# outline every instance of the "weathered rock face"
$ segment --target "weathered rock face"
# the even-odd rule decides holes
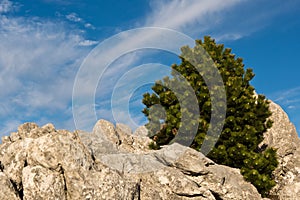
[[[57,130],[50,124],[40,128],[36,124],[28,123],[20,126],[17,133],[13,133],[8,137],[3,137],[3,143],[0,147],[0,189],[0,199],[75,199],[137,199],[212,199],[262,199],[257,191],[251,184],[244,181],[238,169],[234,169],[216,164],[195,150],[176,144],[170,145],[158,151],[152,151],[147,148],[151,140],[144,136],[146,129],[140,128],[137,133],[131,135],[131,130],[125,125],[119,124],[115,127],[107,121],[101,120],[95,125],[93,133],[77,132],[73,133],[63,130]]]
[[[273,189],[271,193],[275,199],[300,199],[300,140],[293,124],[289,120],[287,115],[280,106],[272,102],[270,103],[270,109],[273,113],[271,117],[273,124],[272,128],[265,134],[265,138],[261,145],[265,145],[276,148],[278,157],[279,165],[274,172],[275,179],[277,184]]]
[[[49,199],[53,200],[108,199],[150,200],[155,199],[201,199],[215,200],[224,199],[257,200],[262,199],[255,187],[249,183],[245,182],[239,170],[216,164],[199,152],[175,143],[156,151],[149,150],[148,145],[151,141],[147,136],[147,130],[141,126],[134,134],[126,125],[120,124],[114,125],[101,119],[95,126],[92,133],[77,131],[73,133],[63,130],[57,130],[50,124],[40,127],[33,123],[27,123],[20,126],[17,132],[3,138],[0,147],[0,200],[22,199],[31,200]],[[274,199],[297,199],[299,195],[299,139],[293,125],[289,123],[287,116],[277,105],[271,103],[271,108],[274,113],[272,117],[275,122],[272,129],[267,133],[263,144],[278,148],[280,165],[275,173],[276,180],[278,184],[273,191]]]

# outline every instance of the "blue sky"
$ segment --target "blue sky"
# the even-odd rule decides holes
[[[0,136],[16,130],[17,126],[24,122],[33,121],[41,125],[50,122],[59,128],[72,130],[76,128],[74,124],[72,109],[72,93],[76,75],[82,63],[91,50],[108,38],[123,31],[137,28],[153,26],[172,29],[185,34],[194,39],[202,39],[204,35],[210,35],[220,42],[231,48],[236,55],[243,58],[246,68],[253,68],[256,75],[252,82],[258,93],[264,94],[270,99],[281,105],[288,114],[291,120],[296,126],[299,134],[300,128],[300,83],[298,78],[300,71],[299,61],[300,55],[300,1],[294,0],[279,1],[275,0],[213,0],[129,0],[115,0],[103,1],[81,0],[0,0],[0,128]],[[100,81],[95,92],[95,112],[98,118],[114,120],[110,107],[112,91],[118,80],[135,66],[151,63],[160,63],[166,66],[178,62],[177,56],[168,52],[144,49],[134,51],[122,56],[113,62],[106,72],[106,76]],[[150,85],[138,88],[132,96],[130,107],[131,116],[137,125],[143,124],[146,120],[139,111],[143,108],[140,103],[141,95]]]

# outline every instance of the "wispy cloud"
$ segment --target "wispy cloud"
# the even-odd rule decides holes
[[[247,0],[230,0],[226,1],[218,0],[211,1],[201,0],[192,0],[188,1],[180,0],[175,0],[173,1],[152,1],[152,8],[153,12],[148,16],[146,21],[146,25],[153,26],[164,27],[174,29],[188,34],[193,36],[196,34],[202,33],[203,34],[208,31],[215,30],[223,24],[221,23],[225,23],[226,15],[235,8],[234,7],[243,3]],[[234,35],[233,38],[237,38],[238,33],[226,33],[228,38],[229,35]],[[217,35],[217,32],[213,34]]]
[[[84,26],[85,28],[92,29],[97,29],[90,23],[85,23]]]
[[[79,22],[83,21],[83,19],[79,17],[76,13],[71,13],[67,15],[66,14],[66,18],[71,21],[74,22]]]
[[[196,23],[201,25],[202,23],[206,27],[209,22],[217,19],[210,19],[213,15],[217,14],[221,11],[230,8],[238,3],[242,2],[242,0],[230,0],[226,1],[218,0],[213,1],[197,0],[183,1],[185,0],[176,0],[172,1],[154,1],[152,4],[153,9],[153,13],[148,17],[146,25],[147,24],[155,26],[170,28],[178,30],[184,29],[184,27],[195,24]]]
[[[179,31],[183,31],[187,28],[191,29],[197,25],[201,24],[204,29],[212,25],[211,21],[216,19],[212,17],[217,13],[221,12],[222,10],[229,9],[235,5],[244,1],[242,0],[230,0],[225,2],[220,0],[212,1],[195,0],[185,1],[181,0],[167,1],[160,1],[156,0],[150,2],[151,4],[152,11],[146,15],[146,17],[142,26],[149,26],[169,28],[174,29]],[[131,66],[135,63],[137,63],[141,56],[146,56],[146,53],[139,55],[132,53],[121,59],[121,62],[118,62],[108,68],[106,74],[111,74],[115,76],[111,76],[105,75],[108,77],[117,77],[129,70]],[[126,41],[123,41],[123,43],[115,45],[111,50],[112,51],[106,53],[107,57],[111,57],[110,52],[114,55],[115,50],[117,53],[119,48],[123,48],[125,46],[137,46],[137,44],[145,42],[150,37],[152,41],[155,37],[159,38],[162,36],[158,34],[148,33],[150,34],[144,34]],[[111,86],[102,88],[106,88],[106,91],[113,86],[113,81],[104,80],[103,84]],[[233,37],[239,37],[237,34]],[[187,32],[192,32],[188,30]]]
[[[282,107],[287,113],[292,123],[296,126],[299,137],[300,135],[300,128],[299,130],[300,124],[300,86],[297,87],[282,91],[279,91],[269,95],[269,98]]]
[[[87,22],[82,18],[77,15],[79,14],[72,12],[74,13],[71,13],[65,16],[67,20],[68,20],[72,22],[79,23],[83,24],[85,28],[91,29],[95,29],[95,28],[92,24]]]
[[[105,101],[105,102],[111,98],[111,93],[118,79],[135,65],[141,58],[141,56],[146,56],[146,54],[140,55],[133,53],[127,55],[122,58],[121,61],[114,62],[120,55],[116,55],[117,52],[122,52],[125,47],[132,50],[136,50],[135,48],[140,46],[144,47],[157,46],[168,46],[169,49],[175,49],[179,52],[181,46],[186,45],[194,46],[194,42],[191,38],[191,42],[187,43],[178,40],[178,38],[165,38],[166,36],[161,34],[162,30],[143,32],[142,34],[138,34],[138,30],[134,38],[127,38],[118,43],[109,43],[109,47],[106,48],[104,61],[96,58],[89,60],[91,68],[94,64],[96,69],[90,69],[90,73],[85,73],[86,77],[80,77],[78,80],[84,83],[76,90],[81,91],[79,95],[87,97],[94,92],[94,89],[99,77],[94,77],[97,75],[96,70],[100,67],[98,63],[103,63],[112,64],[109,66],[102,66],[107,68],[104,75],[102,73],[97,92],[98,100]],[[232,7],[242,1],[240,0],[232,0],[224,2],[220,0],[214,1],[205,1],[193,0],[189,1],[176,0],[172,1],[152,1],[152,7],[153,11],[147,15],[143,26],[154,26],[174,29],[179,31],[190,32],[192,28],[197,27],[197,25],[202,24],[198,27],[204,28],[211,27],[216,18],[215,19],[215,14]],[[103,106],[97,109],[98,117],[102,118],[108,116],[107,111]],[[124,122],[126,115],[120,111],[119,116]],[[87,110],[85,103],[79,110],[86,108]],[[158,44],[149,44],[149,41],[153,41]],[[157,69],[154,73],[161,73]],[[138,119],[138,121],[143,121],[142,119]],[[170,40],[175,41],[177,42],[170,42]],[[197,32],[201,31],[198,28]],[[149,76],[149,73],[144,75]],[[86,117],[93,118],[92,116]],[[111,105],[107,105],[108,108]],[[137,78],[135,77],[133,81]],[[91,111],[85,110],[87,112]]]
[[[74,30],[68,25],[76,23],[86,30],[95,29],[94,25],[88,22],[75,12],[58,16],[59,19],[44,19],[36,17],[19,17],[6,14],[18,10],[18,5],[12,1],[6,0],[0,0],[0,96],[1,100],[0,107],[0,133],[7,133],[16,128],[16,125],[29,120],[36,120],[40,123],[53,122],[59,127],[73,129],[73,122],[71,106],[73,84],[78,69],[83,59],[97,42],[84,37],[81,30]],[[288,10],[292,7],[298,7],[289,0],[282,6],[270,0],[263,0],[259,3],[247,0],[215,0],[211,1],[205,0],[154,0],[150,1],[152,10],[138,24],[142,26],[151,26],[171,28],[180,31],[195,38],[203,37],[199,34],[211,34],[219,40],[236,40],[254,32],[258,29],[265,26],[272,17],[277,16],[284,10]],[[97,92],[96,96],[101,102],[96,109],[98,117],[111,119],[112,115],[109,109],[110,95],[118,79],[136,64],[143,64],[140,59],[148,55],[135,52],[128,53],[111,64],[105,73],[107,78],[100,80],[98,90],[92,92],[94,86],[85,88],[80,93],[83,97],[86,93]],[[112,44],[110,50],[105,52],[107,58],[116,56],[114,52],[118,52],[124,47],[133,47],[148,41],[149,38],[158,42],[165,42],[159,34],[148,33],[117,44]],[[281,98],[276,99],[286,105],[288,109],[299,109],[298,104],[300,89],[296,88],[284,94],[285,98]],[[60,0],[42,0],[46,2],[67,5],[72,1]],[[80,111],[83,116],[89,108],[83,106]],[[90,124],[92,119],[87,118],[81,124]],[[95,64],[108,61],[94,59]],[[137,121],[143,121],[142,117],[133,117]],[[270,11],[267,5],[273,7]],[[134,106],[138,103],[134,101]]]
[[[271,95],[271,97],[274,101],[279,103],[287,108],[292,110],[299,109],[299,113],[300,111],[300,87],[296,87],[285,91],[276,92],[275,94]]]
[[[289,12],[299,12],[300,1],[288,0],[284,2],[285,3],[269,0],[256,1],[242,0],[230,0],[226,1],[218,0],[211,1],[207,0],[191,0],[187,1],[183,0],[163,0],[165,1],[155,0],[151,2],[152,12],[147,16],[145,25],[171,28],[185,33],[193,37],[201,38],[202,36],[207,34],[211,35],[218,40],[236,40],[249,35],[268,26],[273,19]]]
[[[3,14],[0,17],[0,94],[1,101],[0,106],[0,134],[7,134],[8,132],[16,129],[18,124],[29,120],[33,120],[39,123],[50,121],[54,122],[57,126],[72,129],[71,124],[68,119],[72,119],[72,113],[70,109],[73,82],[77,71],[85,55],[90,51],[90,47],[82,47],[92,45],[95,43],[84,38],[80,30],[73,30],[65,23],[61,21],[52,20],[47,20],[35,17],[26,18],[20,17],[7,16]],[[0,6],[2,13],[11,10],[14,5],[9,1],[3,1],[7,3]],[[66,114],[65,110],[70,110]],[[62,120],[66,120],[67,125]],[[62,112],[64,116],[61,116]]]
[[[13,11],[16,7],[11,1],[7,0],[1,0],[0,3],[0,14],[3,13],[7,13]]]
[[[80,42],[79,45],[82,46],[93,46],[99,43],[98,41],[90,40],[84,40]]]

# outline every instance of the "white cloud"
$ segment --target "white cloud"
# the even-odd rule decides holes
[[[154,1],[153,6],[153,11],[154,9],[153,15],[149,16],[147,24],[155,26],[171,28],[174,29],[179,30],[190,24],[198,23],[202,24],[208,22],[209,18],[212,14],[216,14],[221,11],[227,8],[229,8],[238,3],[242,0],[230,0],[226,1],[220,0],[209,1],[205,0],[192,0],[188,1],[180,0],[174,0],[172,1]]]
[[[35,17],[28,18],[4,16],[7,13],[16,10],[16,5],[8,0],[0,0],[0,96],[1,100],[0,107],[0,133],[6,133],[27,119],[40,118],[39,123],[50,121],[64,128],[72,129],[72,111],[70,107],[74,78],[83,58],[88,52],[92,46],[98,43],[83,37],[80,31],[72,30],[63,22],[40,19]],[[266,13],[264,9],[256,18],[252,17],[255,10],[254,4],[246,0],[230,0],[226,1],[218,0],[209,1],[205,0],[167,0],[161,1],[155,0],[151,1],[152,12],[148,14],[143,24],[145,26],[160,26],[175,29],[199,38],[199,34],[210,32],[219,40],[236,40],[263,26],[261,22],[279,13],[280,6],[274,5],[274,12]],[[108,94],[120,76],[131,68],[133,64],[139,61],[143,55],[134,52],[124,56],[110,67],[106,72],[106,78],[99,82],[97,97],[102,98],[103,102],[97,110],[98,115],[113,119],[106,106],[110,103]],[[148,33],[117,44],[111,44],[113,48],[105,52],[106,58],[114,57],[116,52],[125,47],[130,47],[145,43],[151,38],[156,39],[158,43],[163,43],[164,39],[160,34]],[[81,24],[84,28],[95,29],[93,25],[87,22],[76,13],[70,13],[62,18]],[[233,9],[249,6],[253,5],[245,16]],[[300,95],[289,98],[289,108],[293,109],[297,108],[297,104],[291,104],[291,101],[298,101]],[[93,87],[88,87],[81,91],[80,96],[92,92]],[[67,3],[63,0],[43,0],[48,2]],[[88,118],[81,124],[88,125],[93,120]],[[83,116],[88,108],[84,107],[80,111]],[[64,115],[64,120],[57,118],[59,114]],[[107,61],[94,59],[95,63]],[[278,101],[287,102],[286,98]],[[300,88],[295,90],[299,92]]]
[[[21,122],[17,120],[11,120],[7,122],[7,124],[6,122],[2,128],[1,126],[1,130],[0,137],[5,135],[9,135],[8,134],[4,134],[4,133],[8,133],[12,132],[17,131],[18,126],[22,123]],[[1,144],[1,140],[0,142]]]
[[[285,91],[276,92],[275,94],[271,95],[270,96],[271,99],[285,107],[289,109],[290,110],[294,110],[292,111],[298,110],[299,112],[300,108],[300,104],[299,106],[300,100],[300,87],[296,87]]]
[[[295,106],[291,106],[293,105],[289,106],[288,105],[288,109],[295,109]]]
[[[300,135],[300,128],[299,130],[300,124],[300,86],[293,88],[282,91],[279,91],[269,95],[269,98],[282,107],[287,113],[292,123],[295,124],[299,137]]]
[[[91,46],[95,45],[99,43],[98,41],[88,40],[84,40],[80,42],[79,45],[82,46]]]
[[[43,118],[42,122],[52,121],[55,125],[59,124],[63,128],[73,129],[74,125],[67,119],[72,119],[72,112],[64,113],[65,110],[70,108],[73,84],[76,73],[84,57],[91,49],[81,45],[83,44],[87,45],[87,40],[81,35],[80,31],[72,30],[64,22],[45,20],[34,17],[29,18],[15,17],[10,17],[0,14],[0,95],[1,100],[0,109],[1,110],[0,117],[1,122],[0,127],[0,133],[5,134],[16,129],[16,125],[30,120],[39,121]],[[65,123],[61,123],[61,117],[64,117]],[[93,43],[90,40],[89,44]],[[59,116],[63,113],[64,116]]]
[[[79,22],[83,21],[83,19],[79,17],[78,16],[76,13],[71,13],[67,15],[66,14],[66,18],[71,21],[74,22]]]
[[[245,35],[243,35],[239,33],[230,33],[226,34],[222,34],[218,36],[217,36],[214,38],[218,41],[231,40],[237,40],[243,37]]]
[[[247,0],[227,0],[229,1],[217,0],[212,1],[204,0],[193,0],[187,1],[183,0],[163,1],[152,1],[152,8],[153,12],[147,17],[146,24],[147,26],[151,26],[164,27],[173,29],[184,32],[186,34],[194,36],[196,34],[199,38],[199,33],[203,34],[205,32],[217,29],[219,27],[223,24],[227,13],[231,11],[234,7],[246,1]],[[238,35],[238,33],[230,33],[231,36]],[[235,39],[238,37],[230,37],[230,39]],[[217,30],[213,35],[217,35]],[[229,33],[225,33],[228,35],[229,36]]]
[[[213,16],[221,10],[228,9],[242,1],[239,0],[231,0],[226,2],[226,3],[220,0],[214,1],[203,1],[195,0],[189,1],[175,0],[173,1],[165,1],[157,2],[151,6],[153,6],[153,12],[146,18],[145,26],[157,26],[175,29],[181,31],[186,30],[200,23],[203,27],[208,26],[206,27],[212,26],[210,22],[216,20]],[[181,46],[186,45],[193,45],[194,41],[191,39],[192,42],[187,44],[185,41],[176,40],[179,38],[166,38],[166,36],[162,34],[163,30],[159,31],[158,28],[156,31],[144,32],[142,34],[136,33],[134,37],[126,38],[127,35],[121,36],[127,39],[117,43],[109,42],[109,46],[105,50],[105,57],[100,60],[96,56],[88,61],[87,65],[91,66],[95,66],[95,69],[89,69],[92,74],[84,71],[85,75],[77,79],[85,85],[80,85],[78,91],[80,92],[77,95],[84,97],[91,96],[91,94],[95,93],[94,89],[96,84],[100,77],[96,70],[100,67],[98,63],[106,63],[110,64],[113,60],[118,58],[117,52],[121,52],[125,49],[131,49],[133,52],[137,46],[142,46],[146,47],[153,46],[160,46],[164,47],[168,46],[169,49],[175,49],[179,51]],[[100,86],[97,91],[98,97],[105,101],[110,97],[109,95],[117,81],[123,73],[127,72],[140,58],[141,55],[131,53],[120,59],[122,62],[116,62],[111,65],[104,74],[100,75],[102,79],[98,84]],[[156,42],[156,44],[151,44],[150,40]],[[120,113],[119,116],[123,117],[126,115]],[[168,41],[176,41],[171,43]],[[103,111],[103,107],[99,109]],[[99,112],[103,114],[107,112]]]
[[[86,23],[84,24],[85,28],[93,29],[97,29],[90,23]]]
[[[71,13],[65,16],[68,21],[69,19],[69,21],[82,24],[85,28],[89,29],[93,29],[94,31],[95,27],[90,23],[86,22],[83,18],[79,17],[77,13]],[[62,14],[58,13],[56,14],[59,16]]]
[[[218,40],[236,40],[249,35],[268,26],[275,18],[280,16],[289,12],[299,12],[300,1],[288,0],[284,3],[270,0],[263,0],[258,2],[246,0],[212,0],[191,0],[187,1],[183,0],[155,0],[151,2],[152,13],[147,16],[145,24],[147,26],[152,26],[165,27],[177,30],[196,38],[200,38],[204,35],[211,35]]]
[[[5,13],[7,13],[13,10],[14,10],[14,5],[11,1],[7,0],[1,0],[0,3],[0,14]]]

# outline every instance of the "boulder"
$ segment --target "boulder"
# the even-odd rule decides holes
[[[147,137],[148,132],[145,127],[140,127],[133,134],[129,127],[123,124],[113,124],[104,120],[99,120],[91,133],[80,131],[70,132],[66,130],[58,130],[51,124],[40,127],[33,123],[26,123],[18,127],[18,131],[3,137],[0,146],[0,199],[7,200],[33,199],[70,200],[103,199],[138,200],[167,199],[220,200],[243,199],[256,200],[263,199],[253,185],[243,179],[240,170],[217,164],[199,152],[176,143],[165,146],[159,150],[149,150],[149,144],[154,141]],[[285,112],[275,103],[271,102],[270,107],[273,114],[271,118],[274,122],[273,126],[265,135],[264,141],[260,145],[262,149],[268,146],[277,149],[279,164],[278,168],[273,172],[277,184],[271,191],[271,199],[289,199],[296,200],[300,195],[300,182],[299,178],[300,168],[299,139],[294,126],[290,122]]]
[[[199,152],[175,143],[157,151],[149,150],[148,146],[151,140],[143,135],[139,136],[132,133],[126,125],[119,124],[115,127],[109,122],[101,120],[96,124],[92,133],[88,133],[81,131],[70,132],[65,130],[56,130],[53,125],[49,124],[43,127],[39,127],[35,124],[27,123],[20,126],[17,133],[5,138],[0,146],[0,188],[0,199],[67,199],[71,200],[86,199],[141,199],[145,200],[160,199],[193,199],[198,200],[207,199],[211,200],[222,199],[262,199],[254,186],[244,180],[239,170],[216,164]]]
[[[270,104],[270,109],[273,115],[269,118],[273,121],[273,126],[266,132],[264,136],[264,141],[259,145],[262,147],[272,147],[277,149],[277,153],[279,164],[277,168],[273,173],[275,177],[276,185],[272,190],[271,193],[272,198],[277,199],[290,199],[294,200],[296,199],[300,199],[300,140],[297,133],[294,125],[290,121],[287,114],[285,112],[280,106],[275,103],[271,101]]]

